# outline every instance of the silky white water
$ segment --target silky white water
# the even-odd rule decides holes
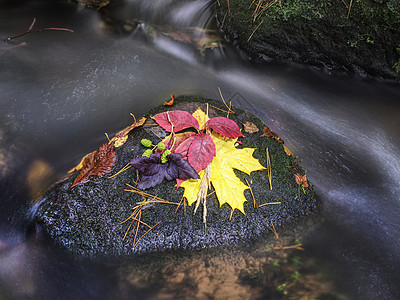
[[[4,295],[12,297],[60,296],[68,286],[70,296],[95,298],[116,288],[112,283],[106,283],[106,274],[91,272],[104,267],[88,263],[87,267],[79,268],[62,253],[49,252],[46,245],[26,236],[29,219],[26,209],[31,202],[26,174],[35,160],[43,161],[52,168],[51,182],[56,181],[85,155],[106,141],[105,132],[111,135],[129,124],[132,119],[130,113],[139,116],[154,106],[162,103],[173,93],[177,95],[199,95],[220,100],[219,87],[226,100],[257,115],[285,141],[285,145],[300,159],[323,204],[323,216],[327,221],[308,248],[310,252],[336,266],[337,278],[355,299],[365,297],[387,299],[400,295],[395,279],[399,277],[400,217],[400,132],[400,85],[393,83],[355,78],[341,78],[304,67],[284,65],[252,65],[232,55],[220,56],[221,50],[215,51],[217,56],[202,58],[194,47],[183,45],[164,36],[144,40],[142,32],[119,38],[105,34],[99,27],[99,15],[89,10],[77,12],[74,7],[58,2],[51,4],[44,1],[5,9],[1,13],[0,35],[2,39],[26,31],[35,16],[37,27],[63,27],[73,29],[74,33],[58,31],[33,33],[0,47],[0,204],[0,289]],[[141,7],[133,17],[142,17],[145,27],[153,22],[175,30],[195,26],[206,26],[212,23],[211,4],[205,1],[177,2],[134,3],[127,1],[126,7]],[[73,279],[69,272],[79,272]],[[129,9],[124,9],[125,15],[129,15]],[[214,60],[219,63],[213,68]]]

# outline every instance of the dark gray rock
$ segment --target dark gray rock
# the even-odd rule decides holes
[[[396,0],[381,1],[365,0],[344,1],[328,0],[324,1],[306,0],[296,0],[278,1],[260,14],[255,20],[253,14],[259,1],[255,1],[250,8],[248,1],[240,0],[221,1],[221,5],[217,7],[217,16],[221,29],[229,40],[237,45],[251,60],[260,61],[292,62],[310,65],[326,70],[349,73],[357,73],[363,76],[371,76],[395,79],[400,80],[400,59],[400,1]],[[350,11],[344,2],[352,4]],[[261,6],[266,6],[268,1],[263,1]]]
[[[266,222],[272,220],[276,227],[295,223],[297,219],[317,210],[318,202],[311,187],[306,189],[306,193],[301,192],[301,201],[298,197],[298,188],[293,174],[298,173],[304,174],[304,170],[289,156],[285,152],[282,144],[271,138],[260,137],[265,124],[254,115],[234,107],[236,113],[229,116],[242,127],[241,123],[249,121],[258,126],[260,132],[251,134],[246,132],[246,138],[240,138],[243,144],[238,147],[249,147],[256,148],[254,155],[262,165],[266,166],[266,150],[268,146],[272,167],[272,190],[270,190],[266,171],[256,171],[249,176],[241,172],[236,172],[238,178],[250,180],[255,199],[259,205],[270,202],[282,201],[280,205],[267,205],[257,208],[253,208],[253,201],[249,190],[244,192],[248,201],[244,204],[246,216],[236,209],[230,221],[231,209],[226,203],[219,208],[215,194],[207,198],[207,229],[206,233],[202,219],[202,208],[193,216],[194,205],[186,208],[186,214],[182,205],[175,214],[176,206],[168,204],[154,204],[143,210],[141,220],[150,225],[154,225],[161,220],[161,223],[142,238],[136,247],[135,253],[150,253],[169,249],[192,250],[248,242],[272,233]],[[136,171],[132,168],[109,180],[107,175],[99,178],[95,178],[69,189],[78,173],[56,184],[39,204],[35,213],[36,223],[59,245],[77,254],[94,257],[109,256],[132,255],[133,236],[128,244],[122,240],[130,222],[119,224],[129,216],[136,202],[143,200],[142,196],[126,191],[128,184],[133,184],[136,179]],[[143,153],[144,148],[140,143],[141,138],[150,138],[155,144],[160,140],[152,133],[156,130],[158,135],[166,133],[159,127],[155,128],[146,126],[132,130],[126,143],[115,150],[118,156],[117,163],[109,175],[115,174],[133,158]],[[206,111],[206,102],[221,109],[226,109],[223,103],[212,100],[189,97],[177,98],[175,105],[167,110],[186,110],[192,113],[199,107]],[[175,182],[164,181],[161,185],[145,190],[149,193],[173,202],[179,202],[183,194],[183,188],[175,189]],[[210,106],[209,111],[210,117],[227,115]],[[161,106],[150,111],[147,117],[166,110]],[[148,228],[143,225],[139,227],[138,237],[142,236]]]

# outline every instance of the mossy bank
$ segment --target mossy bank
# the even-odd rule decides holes
[[[38,205],[35,214],[36,224],[53,239],[55,243],[75,253],[86,256],[110,256],[133,255],[132,246],[135,237],[142,237],[135,247],[135,253],[148,253],[169,250],[193,250],[249,242],[268,235],[273,236],[272,229],[291,224],[296,224],[296,220],[318,210],[319,202],[314,193],[312,185],[301,191],[295,179],[295,174],[306,174],[304,170],[297,164],[293,157],[285,152],[283,144],[272,138],[261,137],[265,124],[254,115],[237,108],[233,108],[234,113],[228,117],[233,120],[243,129],[242,123],[252,122],[261,130],[256,133],[244,133],[245,137],[238,138],[241,143],[237,148],[255,148],[254,156],[263,166],[267,166],[267,158],[266,149],[268,148],[272,169],[272,190],[270,188],[267,170],[252,172],[250,176],[236,170],[236,174],[244,183],[249,182],[252,189],[247,189],[244,193],[247,200],[244,205],[245,215],[236,209],[231,217],[231,208],[226,204],[219,206],[215,193],[211,193],[207,199],[207,231],[203,223],[202,208],[194,215],[194,205],[190,206],[154,203],[143,208],[141,214],[141,221],[151,226],[159,224],[145,235],[148,229],[145,225],[129,228],[131,221],[120,224],[131,215],[135,203],[142,201],[144,196],[127,191],[127,184],[134,185],[137,178],[136,170],[131,168],[112,178],[108,178],[119,171],[133,158],[142,154],[144,149],[140,142],[144,138],[150,139],[155,144],[167,133],[149,117],[167,110],[185,110],[192,113],[199,107],[204,111],[208,108],[209,117],[226,116],[224,104],[217,101],[195,97],[178,97],[175,102],[174,106],[167,108],[160,106],[150,111],[145,125],[132,130],[123,146],[116,148],[117,162],[109,175],[95,178],[70,188],[78,172],[55,185]],[[165,181],[161,184],[145,191],[171,202],[179,203],[183,195],[183,188],[176,188],[176,181]],[[122,239],[127,231],[132,237],[128,243]],[[251,190],[258,205],[255,208]],[[279,204],[266,204],[279,201]]]
[[[312,0],[259,1],[243,0],[220,1],[220,6],[217,5],[217,17],[222,31],[229,40],[234,43],[252,60],[261,61],[293,62],[315,66],[324,70],[358,74],[362,76],[369,76],[400,80],[400,0],[353,0],[349,1],[333,0],[316,1]]]

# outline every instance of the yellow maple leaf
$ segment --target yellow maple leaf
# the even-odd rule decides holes
[[[225,203],[229,204],[234,209],[238,209],[245,215],[243,204],[247,200],[243,193],[249,187],[242,182],[235,174],[233,169],[237,169],[249,175],[251,172],[266,169],[252,156],[255,149],[249,148],[237,149],[234,145],[238,139],[229,139],[213,132],[212,137],[216,147],[216,155],[211,164],[211,175],[210,180],[215,190],[216,195],[219,201],[220,206]],[[195,180],[185,180],[180,186],[185,188],[184,195],[190,205],[196,201],[200,186],[201,181],[204,175],[204,170],[199,173],[201,179]]]
[[[199,129],[202,130],[204,129],[205,124],[209,119],[209,117],[199,108],[192,114],[194,118],[196,118],[199,123]]]

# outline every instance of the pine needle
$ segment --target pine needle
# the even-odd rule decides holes
[[[252,15],[253,19],[253,23],[256,19],[256,17],[258,14],[259,9],[261,5],[264,0],[259,0],[254,11]]]
[[[229,109],[227,115],[226,119],[227,118],[229,118],[229,115],[231,111],[231,105],[232,105],[230,100],[229,104],[230,102],[229,107]]]
[[[279,236],[275,228],[272,220],[270,221],[272,226],[272,227],[267,223],[266,223],[269,228],[271,229],[274,234],[277,240],[278,238],[279,240]]]
[[[272,171],[269,152],[268,146],[266,149],[267,165],[268,181],[269,179],[270,190],[272,190]]]
[[[134,221],[140,222],[139,223],[144,225],[150,228],[151,228],[151,226],[144,222],[139,219],[135,218],[132,218],[133,222]]]
[[[149,130],[157,137],[161,140],[163,140],[160,136],[155,133],[152,129]]]
[[[145,232],[138,240],[134,245],[132,250],[133,250],[134,252],[135,248],[139,242],[144,236],[158,225],[162,222],[160,220],[159,222]]]
[[[127,191],[132,192],[148,198],[150,198],[158,200],[158,201],[148,201],[145,203],[151,203],[149,202],[156,203],[162,203],[173,204],[178,205],[178,203],[168,201],[158,197],[145,192],[129,184],[125,184],[128,186],[132,188],[132,190],[124,190]]]
[[[124,241],[129,231],[135,220],[133,219],[131,223],[126,231],[124,236],[122,240]],[[121,222],[120,224],[122,224]]]
[[[127,164],[119,171],[115,174],[107,178],[110,179],[116,176],[132,167],[133,166],[129,163]]]
[[[184,202],[184,197],[183,195],[175,211],[176,214],[182,202],[183,200]]]
[[[245,178],[247,184],[250,189],[251,195],[253,199],[253,201],[254,207],[258,207],[258,204],[256,202],[252,189],[247,179]]]
[[[254,34],[261,25],[262,24],[264,20],[262,20],[259,24],[254,30],[250,36],[247,41],[247,43],[250,41]]]
[[[250,9],[255,2],[257,0],[253,0],[249,6],[248,9]]]
[[[217,110],[227,113],[229,113],[229,111],[221,109],[212,105],[208,105],[211,107]],[[233,113],[235,112],[230,112]]]
[[[139,181],[139,172],[140,171],[136,170],[136,179],[135,184],[137,185]]]
[[[222,21],[221,28],[222,29],[224,25],[226,17],[228,12],[226,12]]]
[[[259,207],[261,207],[267,205],[272,205],[281,204],[281,202],[271,202],[269,203],[265,203],[258,206]]]
[[[136,230],[133,230],[132,231],[127,241],[125,242],[128,243],[132,236],[134,232],[135,231],[134,243],[133,241],[134,245],[135,243],[138,231],[140,224],[141,223],[137,222]],[[139,221],[141,216],[141,211],[139,211]]]
[[[277,250],[285,250],[289,249],[304,250],[303,245],[301,244],[297,244],[295,245],[289,246],[279,247],[275,247],[272,249]]]
[[[208,197],[215,193],[215,189],[214,191],[208,194],[207,197]]]
[[[353,1],[354,0],[351,0],[349,5],[347,18],[349,18],[350,14]]]
[[[231,110],[231,106],[228,106],[223,96],[220,88],[218,86],[218,90],[221,98],[224,104],[228,109],[228,112],[227,112],[229,116],[230,111],[231,113],[235,113]]]

